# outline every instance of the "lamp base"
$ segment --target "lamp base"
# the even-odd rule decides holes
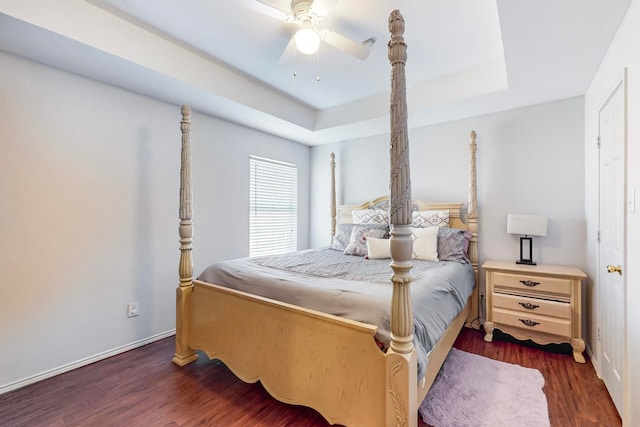
[[[520,259],[516,261],[517,264],[536,265],[532,258],[533,251],[532,244],[532,238],[526,235],[520,238]]]

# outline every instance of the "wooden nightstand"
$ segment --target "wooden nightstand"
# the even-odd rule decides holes
[[[530,339],[539,344],[562,343],[570,343],[573,349],[573,357],[576,362],[585,363],[583,355],[585,344],[582,335],[581,302],[581,281],[587,277],[583,271],[575,267],[555,265],[529,265],[517,264],[512,261],[500,261],[488,260],[482,266],[486,273],[486,319],[484,326],[486,332],[485,341],[492,342],[494,327],[521,340]]]

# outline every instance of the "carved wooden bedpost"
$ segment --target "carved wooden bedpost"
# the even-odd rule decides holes
[[[476,153],[477,149],[476,139],[477,134],[473,129],[470,134],[469,153],[470,153],[469,176],[469,192],[468,203],[467,222],[468,228],[472,233],[472,238],[469,244],[468,252],[469,258],[474,270],[476,287],[479,287],[479,264],[478,241],[478,222],[477,199]],[[479,319],[468,319],[467,326],[479,329]],[[479,313],[478,306],[480,302],[477,299],[471,303],[475,305],[472,308],[472,313]]]
[[[472,244],[470,244],[469,253],[473,265],[476,270],[478,265],[477,242],[478,221],[477,202],[477,187],[476,164],[476,156],[477,146],[476,139],[477,135],[475,131],[472,130],[470,134],[470,141],[469,150],[470,154],[469,177],[469,188],[468,211],[468,225],[473,234]]]
[[[410,165],[408,139],[405,69],[407,47],[403,36],[405,27],[403,18],[398,10],[394,10],[389,17],[389,29],[391,36],[388,46],[388,56],[392,67],[391,76],[391,130],[390,207],[392,229],[390,242],[393,291],[391,306],[391,341],[387,359],[387,414],[386,425],[413,426],[417,425],[417,361],[413,341],[414,324],[410,290],[411,278],[410,272],[413,243],[409,227],[412,221],[411,200]]]
[[[330,244],[333,244],[333,239],[335,235],[336,229],[336,206],[337,202],[336,197],[335,169],[335,154],[331,152],[330,157],[330,162],[331,184],[331,207],[330,211],[331,215],[331,239]]]
[[[182,366],[196,360],[198,356],[188,345],[188,341],[190,325],[189,315],[190,301],[193,288],[193,270],[192,247],[193,228],[192,219],[192,204],[190,152],[191,111],[189,106],[184,105],[181,109],[182,118],[181,123],[182,141],[181,158],[180,193],[180,205],[179,209],[180,223],[179,227],[180,243],[180,257],[179,270],[180,284],[176,291],[176,350],[172,361],[178,365]]]

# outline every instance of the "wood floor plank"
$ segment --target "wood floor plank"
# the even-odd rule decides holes
[[[70,426],[266,426],[328,426],[327,422],[315,411],[306,407],[287,405],[271,398],[260,384],[246,384],[239,380],[220,361],[209,361],[203,354],[196,362],[181,368],[170,362],[174,351],[174,338],[167,338],[131,351],[5,394],[0,396],[0,426],[9,427]],[[621,421],[602,381],[598,379],[589,360],[584,364],[575,363],[570,354],[544,351],[539,348],[523,346],[497,334],[492,344],[484,342],[482,332],[464,328],[454,345],[457,349],[540,370],[545,379],[544,391],[547,397],[552,427],[583,426],[621,426]]]

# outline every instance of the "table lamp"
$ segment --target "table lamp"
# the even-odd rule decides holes
[[[520,240],[520,259],[515,262],[518,264],[537,265],[533,258],[533,253],[532,236],[546,236],[547,232],[547,220],[546,216],[534,215],[508,214],[507,229],[507,233],[521,235]]]

